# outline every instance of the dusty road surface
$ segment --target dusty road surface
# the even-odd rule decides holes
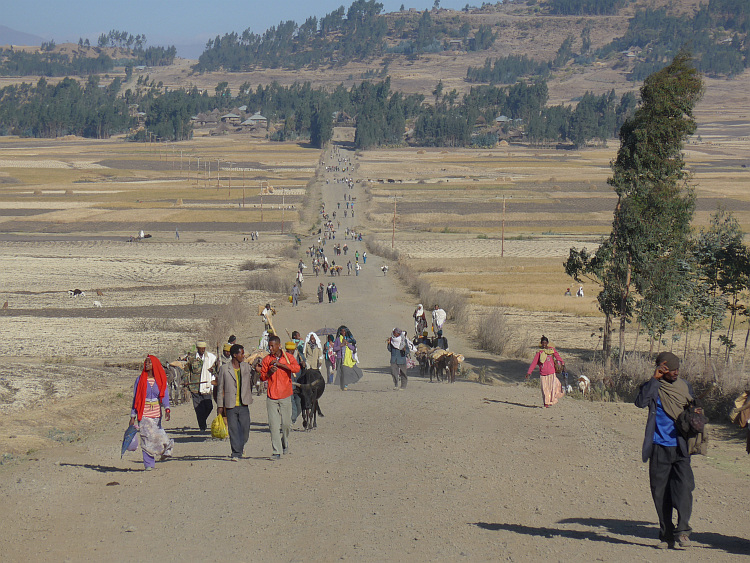
[[[522,383],[526,366],[475,351],[462,337],[461,328],[448,322],[446,332],[452,348],[463,353],[473,368],[488,365],[508,382],[492,386],[464,381],[437,384],[411,375],[407,389],[393,392],[384,341],[394,326],[412,329],[413,300],[392,276],[380,272],[381,259],[370,255],[360,275],[333,278],[340,290],[339,302],[319,304],[313,296],[318,283],[331,279],[307,275],[300,307],[283,307],[275,321],[277,328],[302,332],[347,324],[357,339],[365,378],[345,392],[330,385],[323,394],[318,429],[303,433],[299,420],[291,438],[291,454],[272,462],[264,397],[258,397],[250,407],[252,426],[243,461],[231,463],[229,443],[198,433],[191,404],[176,406],[166,428],[175,441],[174,458],[157,464],[156,470],[144,473],[139,451],[119,458],[119,443],[128,420],[130,387],[123,385],[122,397],[112,399],[109,415],[82,428],[85,438],[67,445],[33,452],[28,461],[0,467],[0,509],[5,517],[0,546],[3,561],[122,561],[145,558],[166,561],[321,561],[344,560],[385,561],[595,561],[747,561],[750,554],[747,501],[750,496],[750,461],[735,431],[713,426],[709,458],[695,457],[694,546],[689,554],[656,551],[657,532],[646,467],[639,459],[646,413],[629,404],[595,403],[565,398],[552,409],[541,409],[539,388]],[[322,186],[329,213],[345,192],[345,185],[334,182]],[[342,265],[365,244],[349,242],[349,255],[335,261]],[[340,233],[357,222],[341,218]],[[357,186],[347,193],[363,200]],[[85,409],[87,404],[71,403],[71,409]]]

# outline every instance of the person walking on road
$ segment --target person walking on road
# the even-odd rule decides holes
[[[207,343],[199,340],[196,344],[196,353],[188,356],[185,372],[186,381],[185,385],[191,393],[199,429],[206,432],[208,426],[207,420],[213,409],[212,393],[215,382],[215,369],[216,355],[206,351]]]
[[[336,353],[334,350],[334,335],[329,334],[323,349],[326,369],[327,381],[328,384],[333,384],[336,366]]]
[[[355,383],[361,379],[363,374],[358,364],[356,341],[347,326],[343,325],[338,328],[334,343],[334,351],[336,355],[336,379],[335,383],[338,383],[342,391],[347,390],[349,385]]]
[[[427,327],[427,322],[425,312],[422,304],[418,304],[413,314],[413,316],[415,323],[415,334],[421,335]]]
[[[435,303],[434,309],[432,313],[432,324],[433,334],[437,335],[438,331],[441,331],[445,322],[447,318],[446,312]]]
[[[298,300],[300,292],[299,285],[295,282],[291,291],[292,301],[292,306],[297,306],[298,304]]]
[[[527,379],[538,365],[540,369],[540,380],[542,392],[544,408],[548,408],[557,403],[559,398],[563,397],[562,386],[556,375],[557,371],[556,367],[559,365],[561,370],[565,365],[559,354],[554,348],[550,347],[547,337],[543,335],[540,342],[540,349],[536,354],[527,372]]]
[[[158,358],[152,355],[148,355],[144,362],[143,369],[134,386],[134,392],[130,422],[130,426],[136,426],[139,432],[144,468],[147,472],[155,468],[155,456],[170,457],[175,440],[169,438],[162,427],[162,405],[164,409],[164,417],[165,421],[170,421],[170,406],[169,393],[166,374]]]
[[[261,362],[260,380],[268,382],[267,401],[268,422],[272,443],[272,460],[279,460],[282,453],[289,453],[289,436],[292,423],[292,398],[293,393],[292,374],[300,371],[300,366],[292,355],[282,350],[280,339],[277,335],[269,337],[269,353]]]
[[[251,420],[248,406],[252,403],[252,379],[253,371],[250,365],[244,361],[245,357],[243,345],[233,344],[230,349],[231,361],[220,368],[217,378],[217,396],[218,414],[226,419],[231,449],[231,460],[238,461],[243,455],[245,446],[248,440]]]
[[[325,287],[324,286],[321,282],[317,291],[318,301],[319,303],[323,303],[325,291]]]
[[[676,420],[689,404],[696,400],[691,385],[679,377],[679,357],[669,352],[661,352],[656,359],[656,368],[652,377],[641,385],[635,403],[636,407],[649,409],[642,451],[643,462],[649,461],[649,471],[650,487],[659,522],[659,549],[673,548],[684,549],[690,547],[689,535],[692,530],[689,523],[693,505],[694,475],[691,467],[690,444],[676,426]],[[673,513],[676,509],[677,515],[677,526],[673,522]]]
[[[402,390],[406,388],[408,380],[407,381],[406,368],[407,356],[409,352],[406,333],[398,328],[394,328],[390,337],[386,340],[387,344],[387,348],[391,355],[390,362],[391,373],[394,384],[394,390]]]

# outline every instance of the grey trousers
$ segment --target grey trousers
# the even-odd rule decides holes
[[[286,398],[276,400],[267,398],[267,407],[268,421],[271,437],[273,454],[280,454],[289,448],[289,436],[291,428],[292,402],[292,396]]]
[[[399,387],[399,377],[400,379],[400,386],[403,390],[407,385],[406,364],[401,364],[391,363],[391,372],[394,384],[395,387]]]
[[[232,457],[242,457],[244,451],[244,447],[248,440],[250,427],[250,418],[248,405],[234,407],[230,409],[226,409],[227,424],[230,442]]]

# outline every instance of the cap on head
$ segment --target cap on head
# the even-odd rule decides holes
[[[289,341],[285,343],[285,349],[288,351],[295,351],[296,349],[296,345],[293,341]]]
[[[223,351],[225,352],[229,352],[232,346],[232,345],[228,343],[223,346]]]
[[[207,348],[207,343],[204,341],[197,341],[196,344],[196,348],[203,348],[203,349]]]
[[[656,356],[656,365],[658,366],[666,362],[666,366],[668,367],[670,371],[675,371],[679,369],[680,365],[680,361],[678,357],[674,354],[670,352],[662,352]]]

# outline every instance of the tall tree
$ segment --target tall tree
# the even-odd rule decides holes
[[[572,249],[565,270],[577,276],[594,273],[604,286],[598,297],[600,308],[605,315],[604,339],[605,357],[609,362],[611,355],[611,321],[613,317],[619,318],[619,362],[624,358],[626,326],[636,310],[637,300],[656,300],[639,307],[652,313],[655,306],[670,311],[682,297],[678,287],[686,274],[684,266],[689,249],[690,224],[694,208],[694,196],[682,152],[684,141],[697,129],[692,110],[702,94],[702,79],[691,63],[690,55],[682,51],[668,66],[648,77],[641,89],[641,105],[620,130],[620,146],[616,159],[612,164],[613,176],[607,180],[618,196],[611,233],[592,258]],[[653,290],[657,281],[660,286],[658,291]]]

